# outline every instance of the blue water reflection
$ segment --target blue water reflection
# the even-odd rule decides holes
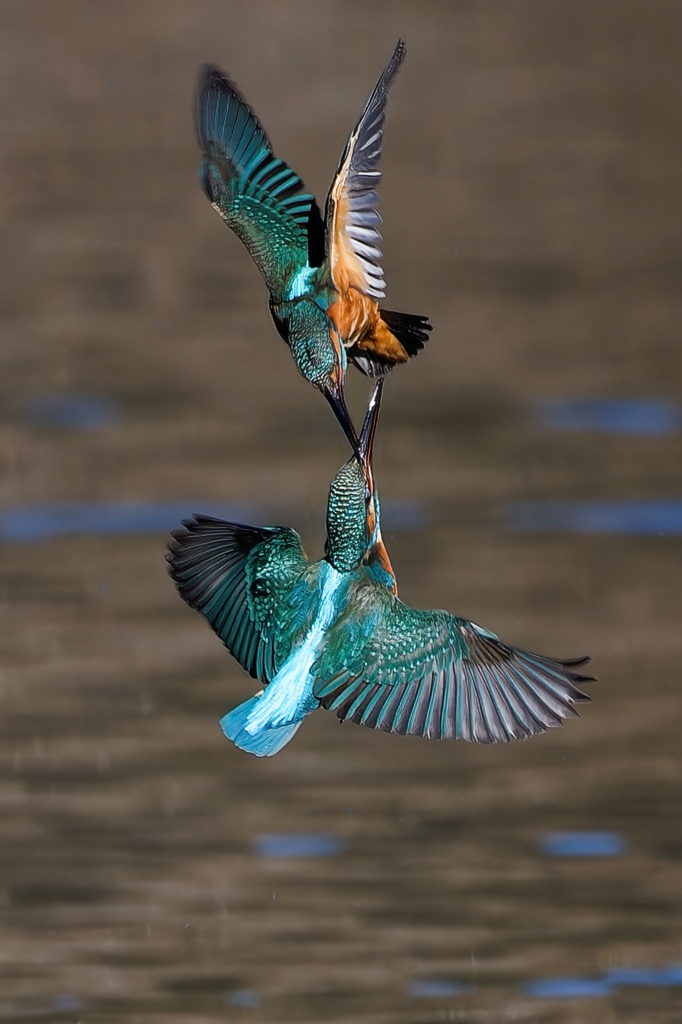
[[[255,844],[257,852],[260,856],[268,858],[281,857],[291,858],[296,857],[324,857],[336,854],[342,849],[342,842],[336,837],[329,834],[270,834],[260,836],[255,839]]]
[[[453,981],[436,979],[417,979],[410,982],[408,989],[408,995],[413,998],[445,998],[460,995],[470,990],[468,987]]]
[[[112,425],[120,418],[119,410],[111,399],[104,395],[69,393],[35,393],[23,396],[18,400],[15,407],[18,417],[31,425],[41,427],[56,427],[85,431],[103,429]]]
[[[682,986],[682,963],[658,969],[652,968],[621,968],[613,969],[607,972],[607,977],[613,986],[677,987]]]
[[[501,516],[506,527],[512,531],[525,532],[560,532],[590,534],[653,535],[682,535],[682,499],[661,500],[589,501],[521,501],[508,503],[502,507]]]
[[[222,518],[239,522],[261,522],[261,509],[252,505],[233,504],[229,505],[189,500],[181,502],[122,502],[88,503],[54,503],[10,509],[0,512],[0,541],[11,542],[36,541],[59,535],[76,534],[124,534],[150,532],[166,532],[179,527],[182,520],[191,517],[192,512],[199,511]]]
[[[596,979],[580,978],[557,978],[534,981],[524,986],[524,993],[536,998],[565,999],[602,997],[610,995],[616,988],[628,986],[657,987],[682,987],[682,965],[673,965],[665,968],[619,968],[610,970],[601,978]]]
[[[541,838],[541,845],[544,852],[550,856],[565,857],[606,857],[622,855],[627,851],[627,843],[624,837],[614,832],[564,832],[562,833],[548,833]]]
[[[545,981],[532,981],[522,989],[526,995],[533,995],[538,999],[586,999],[603,995],[610,995],[612,986],[605,980],[600,981],[587,978],[549,978]]]
[[[53,1009],[60,1012],[75,1011],[82,1009],[83,1005],[80,999],[74,995],[63,993],[54,997],[53,1002]]]
[[[227,994],[225,998],[225,1004],[240,1007],[255,1007],[259,1005],[259,996],[255,991],[246,989],[240,989]]]
[[[587,431],[608,433],[629,436],[664,436],[678,431],[682,423],[680,408],[675,402],[659,399],[549,398],[534,402],[534,410],[538,423],[545,428],[560,431]]]
[[[609,995],[613,989],[608,981],[576,978],[556,978],[532,982],[524,987],[524,992],[528,995],[538,998],[548,998],[563,999],[601,997]]]

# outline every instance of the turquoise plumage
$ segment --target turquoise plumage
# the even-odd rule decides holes
[[[262,275],[270,293],[270,310],[279,334],[289,346],[300,372],[326,397],[353,446],[358,438],[345,404],[343,384],[348,360],[369,376],[377,376],[415,355],[426,342],[431,326],[425,317],[379,309],[377,300],[385,295],[381,261],[377,188],[387,93],[406,53],[400,40],[347,144],[327,199],[324,223],[313,195],[304,192],[300,178],[273,152],[265,131],[232,82],[215,66],[207,65],[202,71],[197,100],[197,134],[203,154],[201,177],[203,188],[215,210],[243,242]]]
[[[233,656],[265,689],[222,718],[222,730],[236,745],[258,756],[272,756],[291,739],[306,716],[320,706],[336,711],[337,717],[385,731],[485,743],[505,742],[539,733],[577,715],[573,704],[589,699],[575,684],[592,678],[574,671],[589,659],[558,661],[516,649],[477,624],[443,611],[418,611],[398,600],[395,578],[381,535],[379,499],[374,486],[372,450],[382,391],[383,379],[378,380],[355,452],[331,483],[327,513],[327,542],[324,560],[310,564],[296,532],[286,527],[249,527],[197,514],[175,533],[168,557],[172,576],[183,599],[203,614]]]

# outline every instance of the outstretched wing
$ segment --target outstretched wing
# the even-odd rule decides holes
[[[362,644],[358,640],[358,628],[350,613],[341,620],[313,669],[316,677],[314,694],[326,708],[336,711],[338,717],[385,731],[436,738],[460,739],[482,743],[505,742],[533,735],[562,724],[563,719],[578,716],[572,704],[590,699],[574,685],[593,678],[575,673],[574,669],[588,660],[557,661],[508,646],[491,633],[470,622],[441,611],[415,611],[396,599],[376,592],[373,598],[375,625]],[[354,652],[351,657],[340,657],[343,649]]]
[[[327,199],[325,218],[327,238],[327,256],[332,283],[342,293],[350,286],[375,299],[384,297],[385,284],[380,262],[382,254],[377,246],[381,239],[378,226],[382,220],[377,210],[378,198],[376,190],[382,173],[377,169],[381,154],[386,102],[390,87],[403,61],[406,51],[404,42],[399,40],[392,57],[380,78],[347,144]]]
[[[298,582],[309,565],[296,532],[286,527],[252,527],[228,522],[196,513],[192,519],[183,521],[183,529],[174,531],[167,558],[171,575],[183,599],[192,607],[203,614],[229,651],[252,676],[267,684],[275,674],[287,652],[277,630],[276,615],[278,607]]]
[[[196,120],[198,139],[204,155],[201,170],[201,180],[205,193],[216,210],[243,242],[259,269],[275,300],[282,301],[291,278],[310,261],[311,265],[318,265],[323,227],[318,207],[313,196],[302,192],[303,184],[297,175],[281,160],[275,157],[265,131],[232,82],[216,66],[208,65],[202,69],[197,98]]]

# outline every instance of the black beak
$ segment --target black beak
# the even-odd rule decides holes
[[[373,446],[382,398],[384,381],[384,377],[380,377],[377,381],[369,403],[358,444],[357,449],[359,456],[364,463],[371,467]]]
[[[359,443],[357,433],[353,424],[346,406],[345,400],[342,387],[339,385],[336,391],[326,390],[323,392],[347,438],[353,449],[357,454]]]

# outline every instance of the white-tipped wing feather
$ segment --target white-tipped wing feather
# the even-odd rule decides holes
[[[575,671],[588,659],[558,661],[514,648],[480,626],[442,611],[419,611],[409,608],[374,582],[367,582],[356,592],[355,601],[365,605],[365,616],[359,620],[351,606],[330,632],[327,645],[313,669],[315,696],[339,717],[380,730],[442,739],[459,739],[484,743],[506,742],[539,733],[577,715],[573,703],[590,699],[575,685],[592,678]]]
[[[377,210],[378,196],[376,189],[382,176],[378,166],[381,154],[386,101],[391,84],[401,65],[406,52],[405,44],[400,40],[349,139],[327,199],[326,213],[327,255],[332,282],[341,293],[351,286],[374,299],[384,298],[385,288],[379,245],[381,238],[378,226],[382,220]]]

